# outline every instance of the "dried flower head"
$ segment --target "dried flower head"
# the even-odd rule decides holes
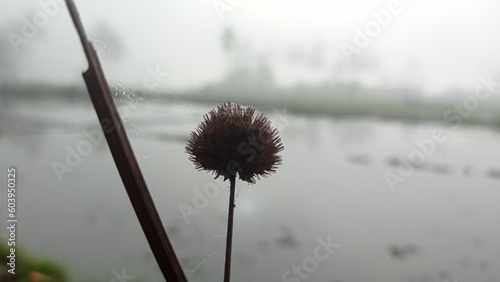
[[[186,151],[198,170],[206,170],[214,172],[218,178],[222,174],[225,180],[231,176],[239,175],[240,179],[252,183],[256,182],[254,177],[267,176],[274,172],[282,160],[277,154],[284,149],[277,130],[272,128],[269,120],[262,114],[256,115],[254,107],[244,107],[236,103],[227,102],[205,115],[204,121],[199,124],[196,130],[192,132],[186,146]]]

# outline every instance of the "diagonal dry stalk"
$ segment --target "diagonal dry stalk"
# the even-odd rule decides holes
[[[72,0],[66,0],[67,6],[78,33],[90,67],[83,75],[90,96],[106,138],[107,142],[124,185],[143,230],[153,253],[166,281],[177,282],[188,282],[166,233],[130,144],[112,97],[99,60],[94,48],[88,40],[75,5]]]
[[[224,282],[230,282],[231,265],[232,243],[233,231],[234,211],[235,203],[234,205],[235,199],[235,174],[230,177],[230,197],[229,202],[228,219],[228,223],[226,243],[225,265],[224,272]]]

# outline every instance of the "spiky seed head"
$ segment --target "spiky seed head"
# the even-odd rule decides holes
[[[237,103],[226,102],[204,116],[204,121],[199,124],[196,130],[192,132],[186,146],[186,151],[189,155],[189,159],[193,162],[198,170],[207,170],[216,174],[216,178],[222,175],[225,180],[231,176],[238,174],[240,179],[255,184],[255,177],[267,176],[275,172],[282,160],[278,153],[284,149],[277,130],[271,127],[271,122],[262,114],[256,114],[254,107],[244,107]]]

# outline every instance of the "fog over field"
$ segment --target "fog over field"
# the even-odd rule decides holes
[[[250,184],[237,178],[232,268],[232,281],[335,282],[365,281],[410,282],[499,281],[500,273],[500,184],[500,36],[500,2],[491,0],[467,1],[384,0],[380,1],[186,0],[109,1],[75,0],[81,19],[102,64],[117,111],[164,226],[188,281],[222,281],[228,216],[229,182],[197,169],[185,148],[189,138],[210,111],[229,101],[253,108],[268,118],[284,146],[276,173]],[[0,227],[0,281],[129,281],[165,281],[128,197],[81,74],[89,66],[63,0],[15,1],[0,0],[0,193],[10,181],[6,170],[16,168],[17,251],[18,275],[7,273],[10,231]],[[252,139],[245,152],[261,153],[266,146],[249,129],[256,118],[240,121],[234,123],[250,132],[240,143],[236,130],[213,126],[225,132],[202,144],[206,151],[227,163],[226,153]],[[12,203],[0,194],[0,226],[10,216]]]

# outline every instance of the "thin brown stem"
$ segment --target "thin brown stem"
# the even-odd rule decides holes
[[[232,243],[233,227],[234,210],[235,204],[234,205],[235,199],[235,176],[230,176],[230,197],[229,201],[228,222],[226,245],[225,265],[224,274],[224,282],[230,282],[231,264]]]

